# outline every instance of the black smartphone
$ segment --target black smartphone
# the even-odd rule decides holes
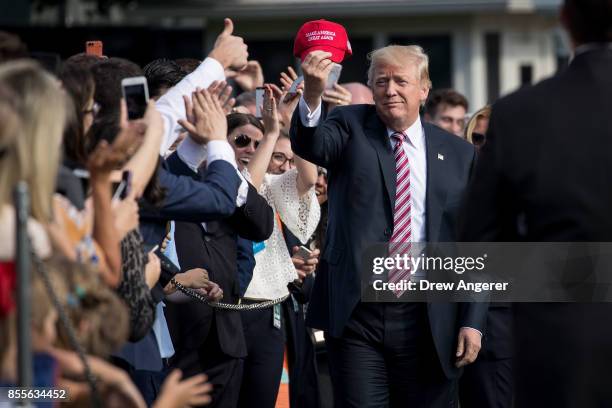
[[[133,120],[138,119],[143,117],[145,113],[149,99],[148,87],[146,78],[142,76],[138,77],[132,77],[123,79],[121,83],[123,96],[126,102],[128,113],[128,119]]]

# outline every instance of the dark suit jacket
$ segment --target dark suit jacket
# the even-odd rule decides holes
[[[194,268],[204,268],[208,271],[210,280],[220,285],[224,293],[223,303],[237,303],[240,295],[237,271],[237,235],[249,240],[262,241],[268,238],[272,232],[274,219],[272,209],[250,184],[246,204],[236,209],[232,216],[224,220],[207,222],[205,231],[200,223],[176,222],[175,236],[178,259],[182,271]],[[208,335],[217,335],[222,352],[229,356],[237,358],[246,356],[246,349],[239,312],[212,308],[197,301],[173,304],[167,301],[166,315],[176,353],[173,363],[191,375],[201,371],[199,364],[199,354],[207,350],[200,350]],[[174,154],[168,158],[168,168],[175,174],[188,176],[198,179],[207,177],[207,172],[195,173]],[[213,321],[215,330],[210,332]]]
[[[307,322],[314,327],[324,329],[332,336],[340,337],[353,310],[360,300],[361,256],[369,245],[388,242],[392,234],[396,186],[395,161],[385,126],[379,118],[373,105],[356,105],[335,108],[317,128],[307,128],[302,125],[297,110],[292,119],[291,136],[292,147],[296,154],[328,170],[328,195],[329,219],[325,246],[309,309]],[[456,241],[456,219],[465,187],[470,176],[475,157],[475,149],[463,140],[430,124],[424,124],[427,156],[426,239],[430,242]],[[453,352],[459,327],[466,326],[482,330],[487,304],[462,304],[432,303],[427,306],[434,341],[445,374],[450,377],[456,377]],[[438,154],[444,155],[444,160],[438,160]]]
[[[166,196],[161,206],[154,206],[144,200],[140,201],[140,231],[146,244],[157,244],[161,243],[166,234],[166,227],[167,221],[172,220],[194,222],[205,222],[222,218],[228,217],[234,213],[236,207],[235,203],[240,180],[233,166],[229,163],[221,160],[217,160],[211,163],[204,178],[198,180],[183,175],[173,174],[169,168],[169,160],[164,160],[157,174],[161,186],[166,189]]]
[[[610,155],[612,148],[612,51],[599,49],[579,54],[565,71],[532,87],[522,89],[498,101],[493,107],[485,145],[482,150],[468,198],[462,235],[464,241],[612,241],[612,189],[610,185],[612,162]],[[612,325],[608,324],[612,311],[611,304],[517,304],[515,308],[515,354],[517,406],[525,407],[548,406],[608,406],[612,400],[610,384],[610,363],[612,359]]]
[[[160,184],[166,188],[166,197],[160,207],[153,206],[144,200],[140,201],[140,230],[146,245],[153,245],[160,244],[166,234],[166,223],[171,220],[183,220],[197,222],[203,222],[230,216],[235,210],[235,204],[240,180],[233,166],[226,162],[220,160],[212,162],[205,177],[197,180],[190,177],[172,174],[168,170],[168,164],[165,160],[158,172]],[[152,330],[139,342],[127,342],[116,355],[126,361],[136,369],[154,371],[158,371],[163,368],[160,354],[155,336]],[[155,300],[160,301],[163,297],[163,290],[157,285],[152,292]]]

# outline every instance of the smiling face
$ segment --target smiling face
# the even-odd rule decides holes
[[[255,151],[256,146],[263,137],[263,133],[256,127],[250,124],[248,124],[236,128],[231,131],[228,136],[228,141],[234,150],[239,170],[243,170],[245,166],[249,163]]]
[[[280,137],[277,141],[268,167],[267,172],[273,174],[283,174],[295,167],[294,158],[294,154],[291,147],[291,143],[289,139],[285,137]]]
[[[320,205],[324,204],[327,200],[327,176],[324,172],[319,170],[317,181],[315,187],[315,191],[318,201]]]
[[[372,86],[373,96],[379,116],[386,126],[396,131],[403,131],[415,122],[419,114],[420,105],[427,97],[429,90],[427,86],[421,83],[415,63],[408,63],[401,66],[382,63],[375,67],[372,78]]]

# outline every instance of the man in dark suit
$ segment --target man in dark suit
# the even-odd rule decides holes
[[[462,236],[464,241],[515,241],[570,242],[581,241],[612,242],[612,190],[610,186],[612,139],[612,75],[612,0],[565,0],[561,15],[562,23],[569,32],[574,46],[574,58],[563,72],[532,87],[524,88],[500,100],[494,105],[487,134],[487,142],[482,151],[468,198]],[[515,407],[608,407],[612,398],[610,367],[612,363],[612,327],[609,323],[612,307],[609,303],[515,303],[514,308],[514,333]]]
[[[217,309],[197,301],[191,301],[184,303],[167,303],[166,315],[176,355],[172,358],[172,366],[179,368],[188,376],[205,372],[214,386],[212,407],[235,407],[238,398],[242,375],[242,358],[246,356],[246,349],[239,311]],[[272,231],[274,218],[272,210],[263,197],[259,195],[253,186],[249,184],[245,204],[237,208],[233,215],[226,219],[206,223],[204,227],[201,223],[175,222],[175,243],[181,270],[188,270],[196,267],[208,270],[210,280],[218,284],[223,291],[223,302],[237,304],[240,297],[240,290],[237,272],[237,236],[254,241],[262,241],[268,239]],[[197,173],[182,161],[176,152],[167,159],[169,169],[175,174],[201,179],[206,177],[206,170],[201,170]]]
[[[459,138],[430,124],[420,123],[419,108],[429,93],[428,58],[419,46],[390,46],[374,51],[367,79],[374,95],[375,105],[356,105],[335,108],[324,121],[320,121],[320,101],[332,63],[331,54],[320,50],[307,54],[302,65],[305,88],[299,107],[292,120],[291,137],[294,151],[303,158],[327,169],[329,217],[326,242],[306,322],[325,331],[337,407],[453,406],[456,399],[455,383],[461,367],[474,361],[480,347],[486,304],[423,303],[366,303],[360,301],[360,277],[362,252],[375,243],[454,241],[457,215],[461,198],[470,176],[475,157],[474,148]]]

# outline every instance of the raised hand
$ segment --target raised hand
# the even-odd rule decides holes
[[[264,99],[262,111],[262,119],[265,130],[266,137],[269,136],[273,136],[278,137],[280,130],[278,114],[277,109],[276,100],[273,95],[272,87],[269,85],[265,85]]]
[[[233,78],[240,87],[241,87],[244,92],[253,91],[258,87],[264,86],[264,77],[262,68],[259,62],[255,60],[247,61],[247,65],[240,71],[228,70],[226,72],[226,77]]]
[[[123,200],[113,201],[112,208],[115,227],[119,235],[119,239],[122,240],[127,234],[129,232],[137,228],[139,224],[139,208],[135,198],[132,196],[128,196]]]
[[[136,121],[127,122],[127,110],[125,106],[125,102],[122,102],[120,125],[120,131],[111,145],[105,140],[100,140],[88,158],[87,166],[93,178],[100,176],[107,177],[114,170],[121,168],[136,151],[142,143],[145,132],[150,128],[157,131],[163,130],[163,122],[160,114],[156,109],[154,101],[150,101],[143,119]]]
[[[232,87],[224,81],[215,81],[209,86],[208,90],[212,95],[217,97],[226,115],[231,113],[236,101],[231,95],[232,91]]]
[[[334,84],[333,88],[325,90],[322,97],[323,101],[327,102],[330,106],[330,110],[337,106],[350,105],[352,100],[352,96],[351,92],[347,89],[338,84]]]
[[[247,65],[248,59],[248,55],[247,46],[244,42],[243,38],[238,36],[233,35],[234,26],[232,20],[228,18],[225,18],[224,23],[224,28],[220,35],[216,39],[213,50],[210,52],[208,56],[215,59],[220,62],[225,69],[229,68],[236,71],[240,71]]]
[[[292,67],[288,66],[287,69],[287,73],[283,72],[281,72],[280,76],[280,80],[282,87],[283,91],[287,92],[290,88],[293,83],[298,77],[297,73],[295,71]]]
[[[317,50],[308,54],[301,65],[304,76],[304,98],[311,111],[314,111],[319,105],[326,86],[328,76],[333,66],[333,62],[330,58],[332,53]]]
[[[224,111],[218,96],[212,94],[207,90],[198,90],[192,94],[191,102],[184,96],[185,105],[188,118],[179,120],[178,123],[186,129],[190,133],[191,137],[196,143],[205,144],[212,140],[226,140],[227,134],[227,124]]]

